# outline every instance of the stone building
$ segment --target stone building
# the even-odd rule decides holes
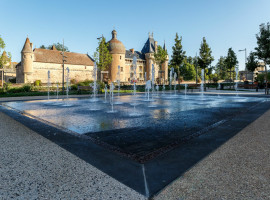
[[[137,83],[145,82],[145,71],[146,73],[146,80],[152,79],[152,64],[154,64],[155,70],[155,81],[159,83],[163,83],[164,79],[167,83],[168,77],[168,55],[166,61],[162,65],[161,69],[155,61],[154,57],[154,53],[157,52],[158,43],[153,39],[153,34],[149,36],[146,42],[141,51],[136,51],[133,49],[126,50],[126,49],[122,42],[117,39],[117,33],[114,29],[112,32],[112,38],[109,42],[109,51],[112,56],[112,62],[109,68],[109,77],[110,81],[115,82],[120,75],[120,81],[125,83],[133,81],[134,69],[132,64],[133,62],[133,58],[135,55],[137,59],[136,78]],[[118,66],[120,66],[119,71],[121,73],[118,75]],[[163,48],[166,49],[165,42]]]
[[[62,82],[63,60],[62,52],[57,50],[54,45],[51,49],[32,48],[33,46],[28,37],[27,38],[21,52],[21,61],[16,67],[16,83],[32,83],[37,80],[41,80],[42,83],[47,83],[48,79],[48,71],[50,70],[51,79],[51,83]],[[68,67],[70,71],[69,76],[69,80],[74,79],[77,81],[83,81],[87,79],[91,80],[93,71],[94,62],[92,58],[88,54],[84,54],[69,52],[64,52],[65,60],[65,72],[67,67]]]
[[[4,82],[9,82],[10,79],[14,79],[16,76],[16,68],[15,68],[18,63],[16,62],[11,62],[11,58],[7,55],[6,51],[3,51],[3,52],[1,56],[2,60],[4,61],[0,67],[1,69],[0,68],[1,73],[0,71],[1,82],[3,78]]]
[[[260,65],[253,71],[255,72],[251,72],[247,70],[241,71],[239,71],[240,79],[240,80],[247,81],[252,81],[256,78],[258,74],[265,73],[265,64],[262,62],[257,63]]]

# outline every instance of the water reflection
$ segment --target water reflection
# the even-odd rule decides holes
[[[111,109],[110,103],[103,103],[102,101],[94,102],[90,102],[89,99],[77,98],[67,100],[67,104],[73,106],[67,107],[61,106],[64,104],[58,104],[61,100],[51,100],[47,104],[48,100],[17,102],[13,102],[3,103],[5,105],[54,124],[81,134],[89,132],[97,132],[115,129],[143,127],[158,127],[165,130],[169,127],[171,130],[171,125],[173,122],[175,129],[179,126],[188,126],[188,123],[192,123],[196,120],[196,123],[202,123],[199,116],[202,115],[202,109],[204,115],[216,113],[217,115],[221,115],[227,110],[223,108],[231,109],[245,107],[247,102],[259,102],[265,100],[262,98],[248,97],[212,96],[203,95],[204,97],[193,95],[187,95],[185,98],[184,95],[179,95],[175,98],[168,98],[161,95],[155,97],[153,102],[146,102],[143,94],[138,96],[136,110],[140,115],[130,115],[133,111],[134,107],[129,103],[132,102],[131,95],[119,96],[116,100],[122,103],[114,106],[117,113],[110,114],[106,113]],[[98,108],[98,110],[94,110],[94,108]],[[154,105],[151,107],[148,105]]]

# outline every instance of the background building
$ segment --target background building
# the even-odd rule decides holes
[[[154,54],[157,50],[158,43],[153,39],[153,34],[149,36],[146,42],[141,51],[136,51],[133,49],[126,50],[126,49],[122,42],[117,39],[117,33],[114,29],[112,32],[112,38],[109,42],[109,51],[112,56],[112,62],[109,68],[109,79],[113,82],[117,81],[118,71],[118,66],[120,66],[119,70],[120,72],[120,82],[132,82],[134,75],[134,69],[132,64],[133,62],[133,58],[135,55],[137,59],[136,78],[137,83],[144,82],[145,80],[145,71],[146,73],[146,80],[152,80],[152,63],[155,67],[155,81],[161,83],[168,80],[168,55],[166,60],[162,65],[161,69],[155,61]],[[165,44],[164,45],[163,49],[166,49]]]
[[[21,61],[16,67],[16,83],[32,83],[36,80],[41,80],[41,82],[46,83],[48,79],[48,70],[50,70],[51,78],[51,83],[62,82],[62,78],[63,62],[62,52],[57,50],[54,46],[50,49],[44,49],[38,48],[32,49],[33,44],[29,42],[31,41],[27,38],[21,52]],[[69,52],[64,52],[65,58],[65,68],[69,67],[70,71],[69,76],[70,80],[74,79],[77,81],[83,81],[87,79],[91,80],[92,76],[94,63],[92,58],[88,54],[84,54]]]

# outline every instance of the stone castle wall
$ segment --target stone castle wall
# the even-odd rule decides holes
[[[48,63],[33,62],[33,72],[30,74],[26,75],[25,80],[25,82],[30,83],[32,83],[37,80],[41,80],[42,83],[47,83],[48,79],[48,70],[50,70],[51,82],[52,83],[62,82],[62,64]],[[73,65],[69,64],[65,64],[65,77],[66,75],[66,69],[68,66],[70,71],[69,74],[69,80],[74,79],[77,81],[83,81],[87,79],[89,80],[93,80],[92,73],[93,75],[93,66]]]

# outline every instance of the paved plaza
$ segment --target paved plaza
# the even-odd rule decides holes
[[[0,111],[0,142],[1,146],[0,155],[1,159],[0,168],[0,199],[131,199],[235,199],[270,199],[270,188],[269,184],[270,178],[270,133],[269,128],[270,104],[267,100],[255,105],[247,111],[240,113],[236,117],[232,117],[223,123],[213,127],[204,134],[198,136],[146,162],[137,162],[94,142],[76,136],[70,135],[41,121],[29,118],[6,108],[2,107]],[[26,97],[15,100],[43,99],[43,97]],[[243,93],[242,95],[254,96],[255,92]],[[213,90],[211,94],[216,94]]]

